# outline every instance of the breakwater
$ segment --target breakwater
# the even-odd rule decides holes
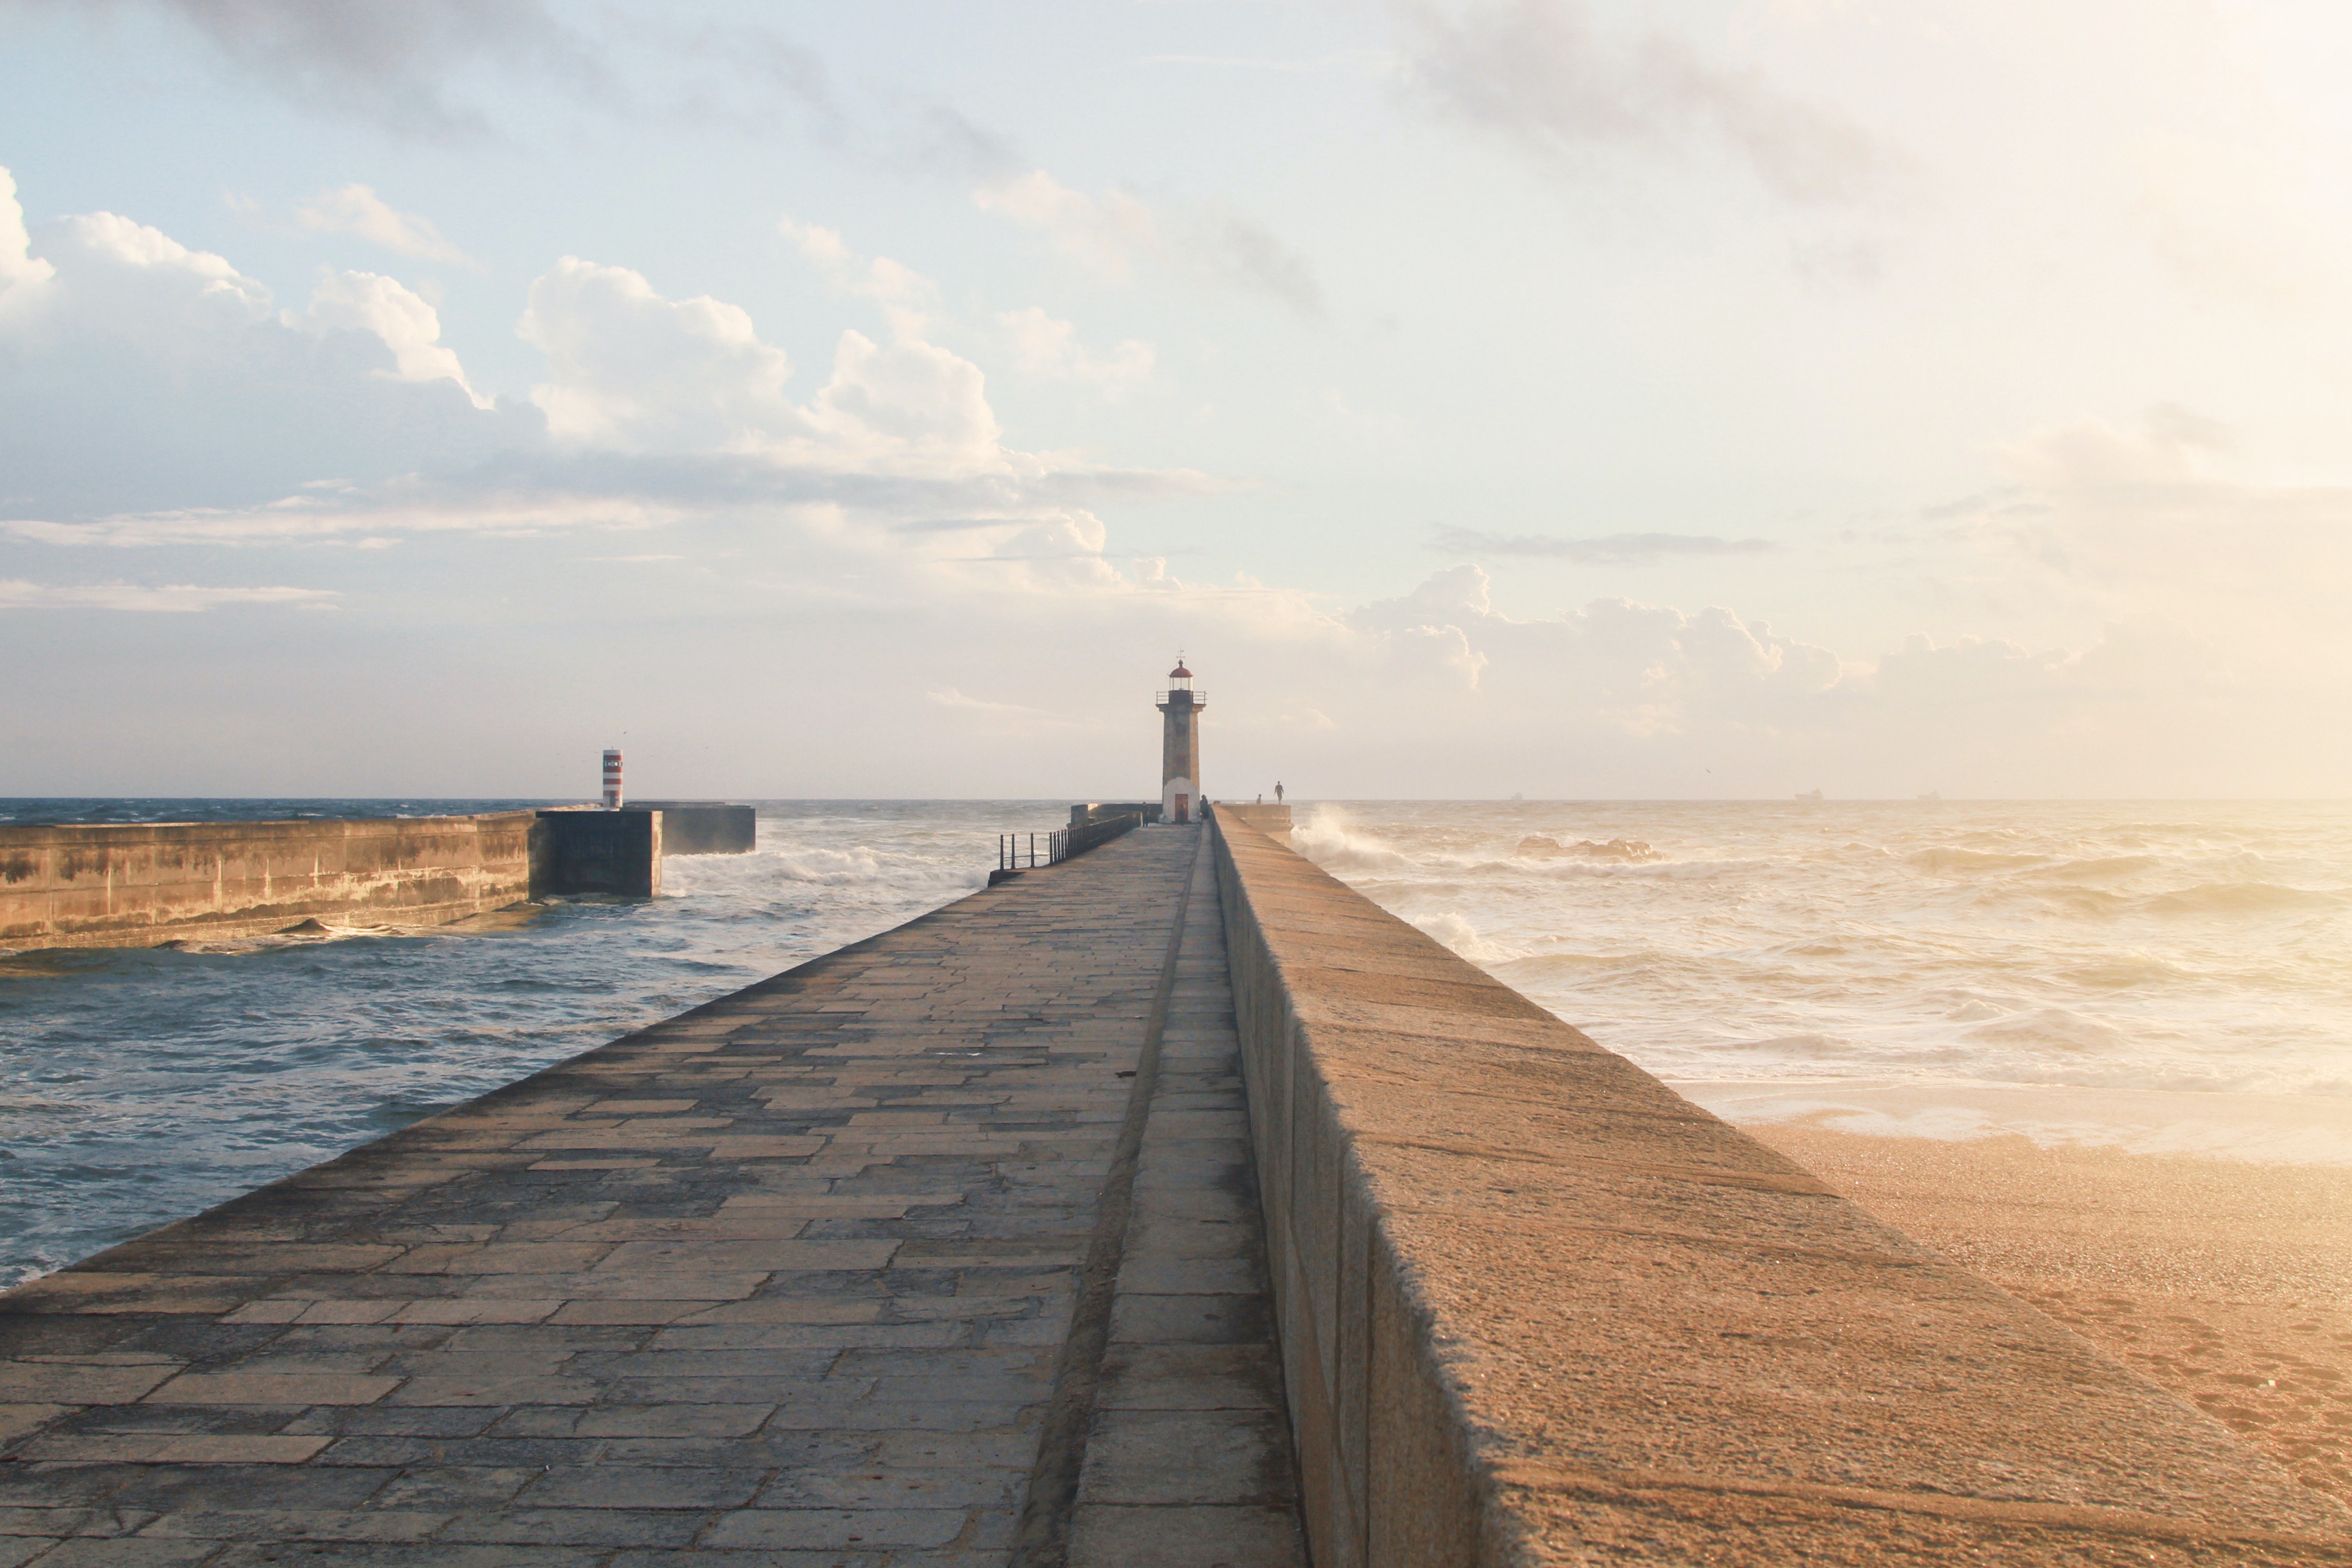
[[[1626,1558],[1681,1563],[2352,1563],[2352,1514],[2243,1448],[2221,1427],[1985,1282],[1928,1251],[1306,862],[1220,813],[1218,863],[1286,1374],[1315,1562],[1326,1565],[1567,1563]]]
[[[679,838],[678,853],[747,852],[755,843],[751,808],[678,803],[667,810],[507,811],[444,817],[0,826],[0,948],[141,946],[280,933],[310,922],[422,926],[446,924],[536,897],[598,894],[634,897],[658,896],[667,834]]]
[[[290,1542],[430,1563],[511,1547],[535,1563],[608,1565],[674,1552],[718,1565],[797,1552],[853,1563],[1290,1563],[1302,1519],[1323,1564],[1592,1562],[2352,1562],[2344,1511],[2245,1454],[2225,1434],[1981,1282],[1932,1257],[1270,841],[1221,817],[1218,844],[1184,827],[1138,832],[698,1009],[0,1299],[0,1392],[16,1403],[0,1468],[43,1490],[21,1536],[200,1563]]]

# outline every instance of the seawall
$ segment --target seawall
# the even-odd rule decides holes
[[[0,949],[151,946],[184,939],[227,939],[288,931],[307,922],[423,926],[444,924],[548,894],[659,895],[665,821],[660,811],[562,809],[440,817],[0,827]]]
[[[1307,1526],[1318,1568],[1657,1562],[1727,1563],[2352,1563],[2352,1515],[2242,1447],[2221,1427],[2005,1294],[1871,1218],[1790,1162],[1697,1107],[1219,808],[1215,851]]]
[[[531,836],[539,813],[525,810],[432,818],[0,828],[0,948],[143,946],[192,936],[235,937],[280,931],[311,918],[432,925],[523,900],[531,894]]]

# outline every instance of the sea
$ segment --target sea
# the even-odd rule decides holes
[[[1862,1133],[1950,1138],[2001,1136],[2268,1163],[2352,1165],[2352,804],[1843,801],[1778,802],[1299,802],[1296,846],[1329,873],[1712,1110],[1743,1124],[1797,1121]],[[1044,832],[1067,821],[1065,801],[761,801],[755,853],[668,859],[657,901],[565,900],[454,927],[0,955],[0,1285],[42,1274],[654,1021],[924,913],[983,885],[1002,832]],[[520,800],[0,800],[0,823],[446,814],[549,803]]]

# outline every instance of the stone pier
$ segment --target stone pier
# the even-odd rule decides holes
[[[338,1563],[500,1568],[996,1567],[1301,1563],[1213,876],[1198,827],[1135,833],[625,1039],[0,1298],[0,1568]]]

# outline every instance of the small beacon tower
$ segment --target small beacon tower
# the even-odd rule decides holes
[[[620,810],[624,802],[623,779],[623,753],[617,748],[604,750],[603,757],[603,804],[604,810]]]
[[[1163,716],[1163,749],[1162,821],[1181,823],[1197,820],[1200,795],[1198,715],[1206,706],[1206,695],[1191,688],[1192,676],[1181,657],[1170,674],[1171,688],[1160,694],[1156,706]]]

